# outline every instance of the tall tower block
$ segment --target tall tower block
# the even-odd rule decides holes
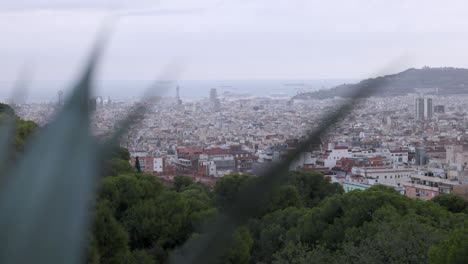
[[[177,103],[180,105],[182,102],[180,98],[180,88],[178,85],[176,88],[176,95]]]

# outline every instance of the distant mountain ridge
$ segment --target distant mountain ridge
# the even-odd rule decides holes
[[[462,94],[468,94],[468,69],[447,67],[437,68],[424,67],[420,69],[411,68],[397,74],[387,75],[375,78],[366,79],[356,84],[345,84],[337,86],[333,88],[299,94],[293,97],[296,99],[323,99],[332,98],[336,96],[343,97],[348,97],[356,90],[360,87],[376,84],[384,84],[382,88],[378,90],[375,96],[401,96],[417,92],[424,91],[425,93],[434,94],[438,92],[445,95]]]

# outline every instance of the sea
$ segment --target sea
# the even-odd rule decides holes
[[[181,99],[190,100],[195,100],[208,98],[212,88],[216,89],[218,96],[223,96],[223,94],[248,94],[254,97],[281,96],[293,96],[299,93],[314,91],[331,88],[346,83],[355,83],[359,80],[351,79],[317,79],[313,80],[195,80],[161,81],[157,82],[146,80],[101,80],[94,83],[92,92],[93,96],[100,96],[105,99],[118,100],[138,99],[149,95],[153,95],[173,97],[176,96],[176,87],[179,87],[179,92]],[[57,101],[59,91],[63,91],[65,96],[69,95],[75,84],[71,81],[32,81],[25,84],[21,92],[15,96],[17,103],[22,103],[41,102],[48,103]],[[0,100],[5,102],[11,98],[16,83],[9,81],[0,81]]]

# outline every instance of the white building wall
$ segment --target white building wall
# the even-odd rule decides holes
[[[385,169],[365,168],[353,167],[351,172],[355,175],[360,175],[366,177],[368,182],[367,183],[371,185],[375,185],[380,184],[390,186],[401,186],[411,180],[411,175],[413,171],[412,169],[390,169],[392,168]]]
[[[325,166],[325,167],[332,168],[336,166],[336,162],[342,158],[349,158],[353,156],[353,153],[348,149],[333,149],[329,154],[329,155],[325,161],[324,160]]]
[[[153,171],[155,172],[162,173],[163,171],[163,158],[154,158],[153,161]]]

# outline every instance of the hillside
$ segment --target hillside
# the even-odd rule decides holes
[[[355,84],[345,84],[329,89],[295,95],[294,99],[321,99],[332,98],[336,96],[347,97],[354,91],[360,87],[370,85],[374,85],[378,82],[383,85],[375,95],[378,96],[400,96],[422,91],[431,94],[436,94],[437,87],[439,94],[449,95],[458,94],[468,94],[468,69],[445,67],[447,68],[433,68],[425,67],[421,69],[411,68],[396,74],[367,79]]]
[[[13,136],[11,139],[12,142],[10,147],[12,148],[9,152],[11,158],[15,158],[22,153],[25,147],[26,142],[37,132],[39,128],[37,124],[32,121],[27,121],[20,118],[16,115],[14,110],[10,105],[0,103],[0,128],[5,129],[6,120],[10,117],[14,117],[15,123],[16,128]]]

